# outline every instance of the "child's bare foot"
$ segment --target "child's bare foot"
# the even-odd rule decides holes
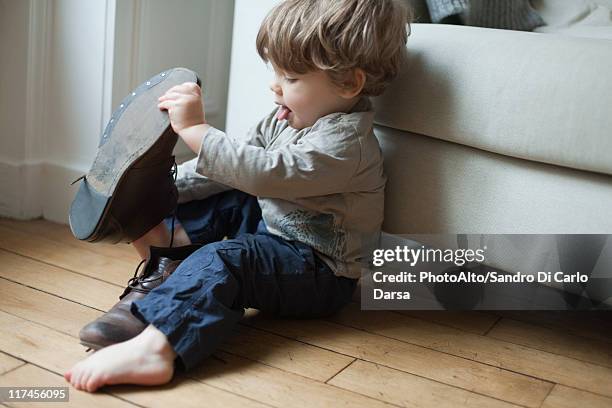
[[[142,333],[130,340],[110,346],[100,350],[74,366],[64,374],[65,379],[77,389],[93,392],[104,385],[121,384],[159,385],[169,382],[172,378],[174,370],[174,360],[176,356],[165,335],[150,324]]]

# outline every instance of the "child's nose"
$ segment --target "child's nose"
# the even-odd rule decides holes
[[[270,84],[270,87],[271,91],[280,96],[281,94],[282,96],[282,89],[276,81],[272,81]]]

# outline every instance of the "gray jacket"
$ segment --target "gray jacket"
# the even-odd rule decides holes
[[[203,198],[222,191],[234,188],[257,197],[267,230],[288,240],[296,240],[311,246],[338,276],[358,278],[370,259],[374,247],[378,245],[383,218],[385,177],[381,150],[372,129],[374,113],[368,98],[362,98],[350,113],[333,113],[319,119],[313,126],[300,130],[292,129],[286,122],[276,120],[276,108],[242,138],[211,128],[204,136],[198,157],[179,166],[177,181],[180,202]]]

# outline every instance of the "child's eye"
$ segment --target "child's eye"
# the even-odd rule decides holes
[[[285,77],[285,80],[289,83],[293,83],[297,81],[297,78],[293,78]]]

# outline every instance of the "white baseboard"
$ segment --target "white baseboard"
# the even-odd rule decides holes
[[[23,164],[12,163],[7,161],[0,161],[0,215],[3,216],[18,219],[30,219],[42,216],[41,195],[39,180],[42,173],[43,164],[39,163]]]
[[[43,191],[44,202],[42,218],[60,223],[68,224],[68,214],[71,203],[76,193],[80,182],[73,185],[69,184],[79,177],[87,173],[87,170],[71,168],[57,164],[46,163],[44,168],[45,180]]]
[[[56,163],[43,162],[25,163],[16,163],[0,157],[0,216],[16,219],[25,220],[42,217],[52,221],[68,225],[68,214],[70,206],[78,187],[78,183],[71,187],[70,183],[82,175],[87,173],[87,169],[82,169]],[[174,152],[178,164],[196,156],[181,141]]]
[[[77,188],[78,183],[71,187],[70,183],[84,173],[83,171],[52,163],[24,163],[18,164],[0,160],[0,216],[24,220],[42,217],[57,222],[67,224],[69,207]]]
[[[72,181],[87,173],[87,169],[80,169],[54,163],[23,163],[19,164],[0,159],[0,217],[5,217],[23,220],[41,218],[68,225],[68,214],[71,203],[77,191],[79,184],[69,185]],[[174,153],[178,164],[194,157],[193,152],[177,149]]]

